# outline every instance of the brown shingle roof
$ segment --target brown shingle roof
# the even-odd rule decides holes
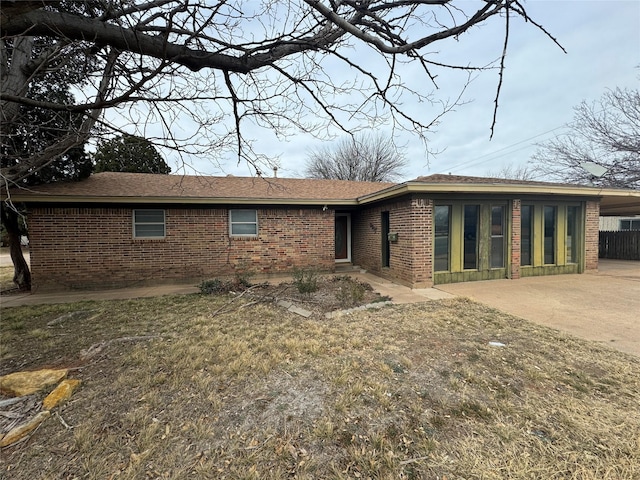
[[[601,212],[606,215],[627,215],[640,213],[640,192],[621,189],[609,189],[552,183],[447,175],[423,176],[401,184],[328,180],[278,178],[216,177],[115,173],[94,174],[84,181],[35,186],[28,189],[11,189],[11,200],[18,202],[85,203],[100,203],[177,204],[182,203],[205,204],[231,204],[348,205],[362,205],[413,193],[480,194],[509,194],[564,195],[580,197],[602,197]],[[0,198],[6,198],[6,192],[3,187],[0,191]]]
[[[160,198],[177,200],[184,199],[212,199],[303,200],[351,200],[396,185],[392,183],[312,179],[236,177],[232,176],[220,177],[103,172],[78,182],[64,182],[31,187],[28,191],[29,197],[36,195],[44,200],[49,196],[100,198],[146,198],[150,200]]]
[[[494,184],[517,185],[526,185],[559,186],[563,185],[568,186],[578,186],[574,184],[565,184],[548,182],[532,181],[512,179],[486,177],[466,176],[442,174],[433,174],[433,175],[417,177],[413,182],[441,184]]]

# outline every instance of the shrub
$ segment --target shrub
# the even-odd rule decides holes
[[[383,296],[379,296],[373,299],[370,303],[380,303],[390,301],[393,299],[389,296],[385,295]]]
[[[361,303],[364,297],[365,291],[366,289],[364,284],[350,277],[345,278],[340,280],[342,284],[336,295],[336,298],[343,307],[349,307]]]
[[[203,294],[224,294],[233,291],[243,291],[252,285],[248,280],[248,279],[236,276],[233,280],[227,280],[215,279],[203,281],[199,286],[200,292]]]
[[[239,287],[247,288],[252,286],[251,279],[254,275],[254,272],[248,268],[244,262],[235,266],[235,270],[234,279],[234,283]]]
[[[295,268],[293,271],[293,283],[301,294],[309,294],[317,291],[319,287],[318,286],[318,272],[314,269],[301,269]]]
[[[227,293],[229,290],[230,282],[219,280],[221,279],[204,280],[199,286],[200,292],[203,294],[216,294]]]

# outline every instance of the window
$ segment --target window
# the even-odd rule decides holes
[[[555,241],[556,219],[556,207],[552,206],[544,206],[544,244],[543,248],[544,264],[555,264]]]
[[[445,205],[440,206],[435,206],[435,234],[434,271],[447,271],[450,269],[449,264],[449,254],[450,216],[451,206]]]
[[[521,210],[521,266],[528,266],[532,265],[532,235],[533,205],[522,205]]]
[[[636,220],[630,219],[626,219],[624,220],[620,220],[620,230],[623,231],[640,230],[640,219]]]
[[[464,233],[464,243],[463,247],[464,251],[463,266],[464,270],[471,269],[477,269],[478,251],[477,241],[479,213],[480,207],[479,205],[464,205]]]
[[[566,263],[577,263],[578,253],[578,242],[577,219],[579,206],[567,206],[566,247]]]
[[[504,268],[504,206],[491,206],[491,243],[490,262],[491,268]]]
[[[562,273],[576,273],[584,269],[585,235],[585,223],[583,207],[575,202],[571,204],[567,202],[560,202],[554,205],[545,205],[541,203],[521,205],[520,250],[520,266],[533,267],[526,275],[533,275],[535,270],[545,273],[555,271]]]
[[[229,210],[230,234],[232,236],[249,236],[253,237],[257,236],[258,232],[257,210]]]
[[[163,210],[140,209],[133,212],[134,238],[165,238],[165,211]]]

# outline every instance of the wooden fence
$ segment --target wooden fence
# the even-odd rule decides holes
[[[599,258],[630,260],[640,260],[640,231],[601,231],[599,234]]]

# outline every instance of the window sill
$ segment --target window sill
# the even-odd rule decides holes
[[[167,240],[167,237],[135,237],[131,239],[135,242],[162,242]]]
[[[255,241],[259,239],[259,236],[255,235],[239,236],[241,235],[231,235],[230,234],[229,239],[233,241]]]

